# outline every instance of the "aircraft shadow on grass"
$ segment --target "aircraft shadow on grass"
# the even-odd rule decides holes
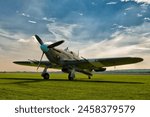
[[[7,80],[11,81],[12,80],[13,81],[14,79],[14,82],[10,83],[11,82],[7,83],[1,83],[4,84],[24,84],[29,83],[44,82],[51,82],[56,81],[54,82],[58,81],[59,83],[59,81],[64,82],[80,82],[95,83],[103,83],[118,84],[145,84],[142,82],[134,82],[120,81],[113,81],[99,80],[89,80],[81,79],[77,79],[73,81],[69,81],[66,79],[53,79],[45,80],[41,79],[29,78],[0,78],[0,80]]]

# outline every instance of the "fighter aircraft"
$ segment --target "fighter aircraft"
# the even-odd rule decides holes
[[[107,58],[101,58],[91,59],[87,59],[83,57],[80,58],[79,55],[78,55],[71,51],[67,48],[63,50],[61,49],[55,48],[64,42],[64,40],[58,41],[50,45],[45,44],[42,40],[38,35],[35,35],[35,37],[39,43],[40,45],[40,47],[43,53],[42,54],[40,61],[35,60],[21,61],[15,61],[12,63],[23,65],[32,66],[36,66],[38,70],[39,67],[44,67],[44,69],[41,75],[45,80],[49,79],[50,77],[49,73],[47,71],[48,68],[52,68],[61,69],[63,73],[68,73],[68,79],[70,80],[74,80],[75,76],[75,72],[79,72],[84,74],[88,76],[89,80],[93,74],[92,75],[92,71],[99,72],[105,71],[107,67],[121,65],[130,64],[139,62],[143,61],[143,59],[138,57],[125,57]],[[45,54],[48,60],[49,61],[42,61],[43,55]]]

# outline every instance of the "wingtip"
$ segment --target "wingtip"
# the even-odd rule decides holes
[[[144,59],[139,57],[135,57],[135,58],[137,62],[141,62],[145,60]]]
[[[18,62],[14,61],[12,62],[15,64]]]
[[[22,61],[13,61],[14,64],[18,64],[22,63]]]
[[[143,58],[139,58],[140,63],[141,61],[145,61],[144,60]]]

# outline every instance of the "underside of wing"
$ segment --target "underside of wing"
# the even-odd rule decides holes
[[[13,63],[20,65],[29,66],[37,67],[39,65],[39,61],[35,60],[31,60],[29,61],[14,61]],[[48,61],[41,61],[40,66],[41,67],[45,67],[46,66],[50,68],[54,68],[58,69],[61,67],[55,64],[52,64]]]
[[[122,65],[131,64],[143,61],[143,60],[142,58],[134,57],[119,57],[117,58],[103,58],[93,59],[89,59],[73,60],[66,60],[63,62],[67,65],[70,65],[75,66],[79,68],[86,69],[95,69],[99,68],[108,67]]]

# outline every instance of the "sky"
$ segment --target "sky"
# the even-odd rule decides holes
[[[12,62],[18,60],[23,60],[34,59],[39,60],[42,53],[39,47],[38,43],[33,36],[36,34],[40,36],[44,42],[55,42],[59,40],[65,40],[65,43],[58,47],[64,49],[69,46],[69,49],[80,53],[80,56],[87,58],[96,58],[119,57],[130,56],[136,57],[140,57],[144,58],[144,61],[140,63],[132,65],[127,65],[120,67],[116,67],[119,69],[127,69],[131,68],[136,69],[148,69],[150,65],[150,11],[150,0],[0,0],[0,71],[33,71],[37,68],[26,67],[13,64]],[[46,60],[46,56],[44,59]]]

